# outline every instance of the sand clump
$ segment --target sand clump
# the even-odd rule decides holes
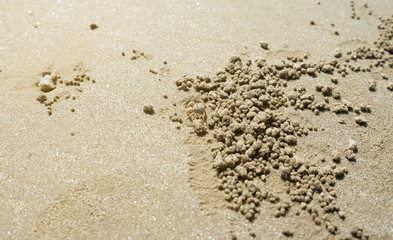
[[[223,71],[218,72],[216,76],[212,78],[197,77],[196,79],[185,77],[175,82],[180,89],[186,91],[193,87],[200,92],[210,110],[208,125],[216,141],[212,149],[212,166],[217,170],[218,188],[225,193],[225,198],[228,202],[228,207],[243,214],[248,219],[253,220],[260,211],[263,200],[275,205],[276,211],[274,216],[283,218],[292,207],[309,212],[316,225],[325,224],[330,233],[336,233],[338,227],[330,221],[330,217],[321,217],[325,214],[333,215],[339,212],[344,216],[335,199],[336,195],[334,189],[336,177],[345,175],[348,170],[339,168],[335,165],[323,168],[296,158],[295,155],[298,138],[308,135],[309,131],[315,131],[313,127],[307,128],[291,120],[278,111],[281,107],[289,107],[288,99],[285,94],[286,79],[300,77],[284,66],[269,67],[264,59],[258,59],[254,62],[248,61],[244,64],[239,57],[232,57]],[[267,176],[273,173],[281,175],[281,179],[285,182],[287,195],[283,198],[272,192],[263,189],[263,185],[267,180]],[[303,98],[298,95],[289,97],[293,101],[300,99],[299,108],[303,109],[312,103],[309,97]],[[301,88],[300,93],[305,91]]]
[[[313,131],[322,131],[318,126],[304,126],[285,115],[281,109],[290,107],[302,111],[309,110],[318,115],[322,112],[331,112],[335,114],[356,114],[353,118],[355,123],[361,126],[367,126],[368,122],[362,114],[371,114],[370,106],[361,103],[357,106],[342,98],[336,87],[342,81],[335,77],[325,85],[316,85],[314,89],[322,95],[320,97],[308,92],[305,87],[296,87],[292,91],[287,88],[288,82],[298,79],[303,75],[338,74],[343,78],[352,73],[369,72],[376,68],[393,67],[391,57],[386,53],[391,51],[391,20],[381,20],[380,28],[380,36],[374,47],[360,47],[345,53],[340,49],[335,49],[334,60],[315,63],[308,61],[308,56],[289,56],[279,64],[268,64],[267,59],[261,58],[243,60],[237,56],[230,58],[226,66],[211,77],[193,77],[185,76],[175,81],[178,90],[196,93],[204,103],[208,112],[207,131],[214,139],[211,146],[211,165],[217,172],[217,187],[225,193],[225,199],[229,208],[242,214],[252,222],[260,212],[260,207],[265,201],[276,206],[275,218],[284,217],[290,210],[299,215],[301,211],[307,212],[315,224],[324,226],[330,234],[344,233],[339,230],[340,222],[345,220],[346,215],[338,203],[335,185],[349,173],[348,168],[337,166],[343,158],[355,163],[358,149],[357,144],[352,140],[345,151],[333,151],[332,163],[313,163],[305,159],[300,159],[296,154],[298,139],[306,136]],[[277,194],[265,188],[267,176],[278,173],[285,186],[284,194]],[[377,91],[377,82],[373,80],[368,85],[369,91]],[[365,59],[369,60],[369,65],[364,67],[356,66],[355,63]],[[357,232],[351,236],[362,239],[368,239],[368,235]],[[178,116],[171,116],[171,120],[181,123]]]
[[[325,218],[319,217],[323,213],[338,213],[340,209],[334,200],[335,196],[334,188],[336,176],[341,176],[347,172],[334,166],[321,170],[316,166],[295,158],[296,147],[298,137],[306,136],[312,128],[305,128],[298,123],[292,121],[277,110],[289,106],[283,90],[287,84],[282,78],[293,78],[295,73],[284,75],[275,70],[286,71],[285,67],[270,68],[263,59],[259,59],[254,62],[248,61],[244,65],[239,57],[232,57],[223,71],[218,72],[216,76],[212,78],[197,77],[196,79],[185,77],[175,82],[179,89],[186,91],[193,87],[202,94],[211,112],[209,118],[208,125],[217,143],[211,148],[212,154],[212,166],[217,170],[218,182],[218,188],[224,192],[230,208],[241,213],[248,219],[253,220],[260,211],[260,206],[264,200],[276,205],[275,217],[283,217],[295,203],[309,204],[309,208],[303,207],[299,208],[309,212],[317,224],[325,224],[330,232],[335,233],[338,228]],[[288,195],[286,201],[273,193],[263,189],[263,184],[266,180],[267,175],[272,173],[274,168],[280,172],[282,180],[286,183]],[[292,96],[292,100],[301,98],[302,101],[310,99]],[[324,197],[319,201],[315,201],[320,194]],[[324,204],[310,204],[320,202]]]
[[[143,112],[149,115],[151,115],[155,113],[154,108],[152,105],[145,105],[143,108]]]
[[[93,23],[94,24],[90,24],[90,28],[91,30],[95,30],[99,28],[99,26],[97,24]]]
[[[268,44],[269,43],[264,42],[260,42],[260,45],[262,49],[267,50],[269,49]]]
[[[380,33],[378,41],[376,43],[377,46],[383,49],[391,54],[393,54],[393,27],[393,18],[389,18],[385,19],[380,18],[381,22],[378,26],[378,28],[380,31]]]

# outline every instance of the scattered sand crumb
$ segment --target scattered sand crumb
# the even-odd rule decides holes
[[[154,109],[152,105],[145,105],[143,108],[144,113],[151,115],[155,113]]]
[[[268,43],[264,42],[260,42],[261,49],[262,48],[266,50],[268,50]]]
[[[98,28],[98,25],[94,23],[92,24],[90,24],[90,29],[93,30],[94,30]]]

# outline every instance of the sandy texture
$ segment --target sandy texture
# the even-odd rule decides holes
[[[215,143],[210,130],[206,136],[195,136],[193,126],[173,122],[168,118],[176,112],[185,121],[187,104],[196,94],[177,90],[175,82],[183,76],[211,76],[225,67],[231,56],[240,56],[243,60],[263,57],[273,64],[288,56],[307,55],[310,62],[334,60],[335,48],[341,48],[344,54],[361,46],[373,46],[379,35],[380,18],[392,17],[393,1],[354,1],[353,10],[349,1],[274,1],[93,1],[17,1],[0,2],[0,239],[232,239],[276,239],[287,238],[284,233],[293,233],[292,239],[341,239],[346,236],[353,237],[352,230],[359,228],[371,239],[393,239],[393,159],[393,92],[387,89],[393,81],[393,70],[388,66],[376,68],[369,72],[352,72],[344,77],[333,73],[340,80],[337,86],[342,98],[358,106],[365,104],[370,106],[372,113],[362,114],[367,121],[367,128],[355,122],[356,114],[313,113],[284,107],[281,111],[294,121],[324,130],[312,132],[306,137],[299,138],[296,147],[296,157],[318,161],[324,157],[330,164],[333,151],[344,151],[351,139],[357,142],[356,161],[342,161],[339,165],[348,168],[348,174],[336,184],[337,203],[345,213],[345,220],[337,220],[338,233],[331,234],[324,225],[317,226],[307,212],[296,215],[291,209],[285,217],[275,217],[273,204],[262,202],[259,214],[251,221],[241,214],[228,208],[224,193],[217,188],[217,171],[213,169],[209,143]],[[288,81],[288,90],[302,86],[315,95],[316,85],[332,84],[330,74],[318,73],[317,77],[305,75],[295,81]],[[46,100],[36,101],[43,94],[38,84],[47,73],[56,77],[56,88],[45,94]],[[271,192],[284,192],[283,182],[274,171],[266,179]],[[376,91],[369,91],[370,80],[376,82]],[[154,112],[145,113],[143,107],[152,105]],[[268,50],[261,48],[260,41],[268,43]]]

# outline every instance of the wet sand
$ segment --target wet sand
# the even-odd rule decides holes
[[[350,140],[357,141],[356,161],[342,160],[338,167],[347,167],[345,178],[335,182],[336,203],[345,214],[344,221],[334,215],[334,223],[338,230],[333,235],[324,224],[317,226],[307,211],[296,214],[297,203],[292,203],[286,216],[275,217],[275,204],[262,200],[259,213],[250,221],[242,213],[229,209],[224,192],[216,187],[219,182],[210,149],[216,142],[211,128],[203,137],[195,135],[192,125],[186,123],[186,105],[197,95],[192,88],[188,92],[178,91],[175,81],[184,76],[212,76],[225,67],[232,56],[239,56],[243,62],[260,57],[265,58],[269,64],[275,64],[290,56],[308,56],[308,61],[314,63],[335,60],[334,53],[337,48],[342,49],[343,55],[362,46],[373,47],[379,36],[380,18],[392,18],[393,1],[355,1],[353,11],[350,1],[332,1],[328,3],[313,1],[251,1],[244,3],[233,1],[119,1],[115,2],[75,1],[17,1],[0,3],[0,137],[0,239],[15,239],[217,239],[286,239],[285,231],[292,233],[292,239],[341,239],[347,236],[356,237],[350,231],[361,229],[371,239],[388,239],[393,237],[392,165],[393,141],[393,92],[387,89],[393,80],[393,70],[387,65],[363,72],[348,71],[349,75],[318,73],[316,77],[305,74],[298,79],[287,81],[286,94],[302,86],[317,96],[316,85],[332,85],[340,92],[341,98],[356,106],[369,105],[372,112],[361,114],[367,121],[367,127],[356,124],[354,112],[339,115],[329,111],[317,115],[311,112],[284,106],[280,111],[292,120],[324,131],[313,131],[297,140],[295,157],[317,162],[324,158],[330,165],[333,151],[345,151]],[[276,194],[285,196],[285,187],[278,170],[267,175],[266,188]],[[56,77],[56,89],[44,94],[37,85],[46,73]],[[182,125],[169,119],[175,112],[185,121]],[[365,66],[377,60],[354,60],[355,65]],[[153,105],[154,114],[145,114],[145,105]],[[376,91],[369,91],[370,81],[376,81]],[[49,99],[42,104],[36,99],[43,94]],[[330,81],[332,77],[340,78],[337,86]],[[260,41],[268,43],[268,50],[261,48]]]

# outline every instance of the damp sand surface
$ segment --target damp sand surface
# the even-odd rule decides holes
[[[97,4],[93,1],[16,1],[0,5],[0,135],[0,239],[195,239],[389,239],[393,237],[393,169],[393,125],[392,16],[393,2],[380,1],[246,1],[120,1]]]

